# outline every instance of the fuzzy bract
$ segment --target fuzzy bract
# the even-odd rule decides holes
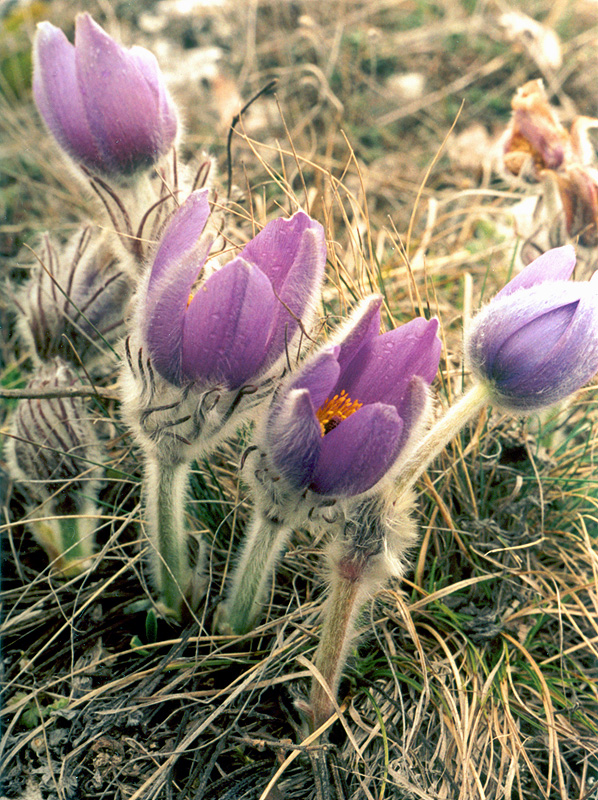
[[[381,297],[371,297],[358,309],[338,343],[326,347],[309,360],[289,379],[272,404],[265,426],[265,446],[272,462],[289,484],[299,491],[307,487],[318,494],[334,496],[353,496],[368,491],[385,476],[394,473],[397,464],[424,418],[428,402],[428,388],[437,373],[441,347],[437,334],[438,320],[416,319],[390,332],[379,335]]]
[[[537,410],[563,399],[584,385],[598,370],[598,286],[595,275],[590,282],[569,282],[575,263],[575,254],[571,245],[549,250],[530,264],[498,293],[494,299],[474,318],[467,334],[465,348],[468,365],[476,376],[489,387],[493,401],[508,409],[519,411]]]
[[[128,176],[153,164],[171,148],[177,132],[177,116],[175,106],[166,88],[163,77],[153,54],[141,47],[125,49],[110,37],[87,13],[77,15],[74,45],[70,43],[62,31],[48,22],[40,22],[34,44],[33,93],[38,110],[61,148],[75,161],[94,173],[112,178]]]
[[[20,312],[18,323],[25,339],[31,344],[34,354],[43,361],[57,356],[74,363],[102,363],[109,348],[123,334],[125,310],[131,294],[129,283],[119,266],[106,239],[94,236],[90,227],[86,226],[78,232],[65,247],[53,244],[48,236],[44,237],[39,266],[33,269],[31,278],[23,287],[14,301]]]
[[[214,272],[192,292],[209,253],[211,241],[203,234],[210,212],[206,189],[193,193],[174,215],[162,239],[140,301],[140,325],[154,368],[171,384],[182,387],[193,382],[200,390],[219,385],[232,392],[264,375],[284,354],[298,336],[301,326],[310,318],[323,276],[326,259],[325,237],[322,226],[303,212],[297,212],[289,219],[277,219],[271,222],[232,260]]]

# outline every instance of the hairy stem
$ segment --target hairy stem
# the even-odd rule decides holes
[[[474,416],[488,403],[490,395],[487,387],[480,383],[476,383],[450,407],[443,417],[439,419],[423,438],[401,471],[396,486],[397,498],[411,488],[431,463],[467,423]]]
[[[291,528],[283,524],[272,522],[256,510],[248,528],[240,559],[235,570],[230,595],[223,609],[220,624],[223,629],[229,628],[235,633],[240,634],[245,633],[252,629],[261,612],[266,585],[272,574],[281,553],[291,533]]]
[[[333,697],[337,692],[350,644],[354,636],[354,623],[364,598],[365,592],[362,576],[355,581],[341,575],[335,570],[332,579],[331,593],[326,605],[325,616],[320,636],[320,641],[314,660],[314,664],[324,679]],[[334,706],[327,692],[318,680],[313,677],[310,698],[310,730],[315,730],[327,721],[334,711]]]
[[[152,546],[151,556],[155,583],[161,601],[166,611],[180,619],[191,580],[191,571],[184,520],[185,498],[189,468],[189,464],[185,463],[174,465],[149,458],[146,465],[145,487],[146,509],[146,522]]]

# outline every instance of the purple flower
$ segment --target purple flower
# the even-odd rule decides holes
[[[465,349],[468,363],[474,374],[491,388],[494,401],[509,409],[528,411],[544,407],[563,399],[591,379],[598,369],[598,287],[594,278],[589,282],[569,282],[575,263],[575,253],[570,245],[548,251],[536,259],[504,287],[473,321],[468,332]]]
[[[110,177],[127,175],[150,166],[169,150],[176,136],[177,122],[175,107],[166,88],[155,57],[141,46],[125,49],[106,34],[86,12],[76,17],[75,45],[71,44],[61,30],[46,22],[39,24],[34,46],[33,94],[39,111],[58,143],[74,160],[93,172]]]
[[[301,321],[310,315],[324,273],[326,250],[323,227],[303,212],[298,212],[289,219],[277,219],[271,222],[231,261],[208,277],[190,299],[190,294],[208,256],[209,246],[202,234],[210,213],[206,189],[193,193],[179,209],[169,224],[156,254],[140,309],[142,333],[155,369],[170,383],[180,386],[195,382],[202,388],[219,385],[235,391],[263,374],[281,357],[299,331]]]
[[[272,405],[266,424],[265,438],[267,449],[275,466],[295,489],[309,488],[317,493],[328,495],[351,496],[370,490],[395,464],[424,415],[427,404],[428,388],[437,373],[441,347],[437,334],[438,320],[416,319],[390,332],[379,335],[381,298],[376,296],[366,301],[354,316],[348,331],[336,346],[329,346],[307,361],[285,386]]]

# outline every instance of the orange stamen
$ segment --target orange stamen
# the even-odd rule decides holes
[[[324,404],[317,410],[316,415],[321,427],[322,436],[324,436],[336,427],[344,420],[350,416],[356,411],[364,405],[356,400],[352,400],[343,389],[339,394],[335,395],[331,400],[327,398]]]

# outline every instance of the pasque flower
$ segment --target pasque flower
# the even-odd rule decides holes
[[[155,257],[141,305],[140,323],[153,366],[166,380],[179,387],[194,382],[199,388],[220,385],[229,390],[236,390],[265,373],[283,354],[312,310],[323,275],[327,256],[323,227],[301,211],[290,218],[273,220],[231,261],[210,275],[199,287],[190,300],[190,294],[207,258],[210,243],[199,241],[210,213],[206,190],[193,193],[181,207],[167,228]]]
[[[323,495],[353,496],[367,491],[389,472],[405,449],[427,406],[428,389],[438,370],[441,345],[437,336],[438,320],[416,319],[392,331],[379,335],[381,298],[376,296],[365,301],[354,316],[339,343],[325,348],[289,379],[272,405],[266,425],[265,439],[267,451],[274,465],[291,486],[298,490],[308,489]]]
[[[525,411],[540,409],[565,398],[590,380],[598,369],[598,285],[595,278],[588,282],[568,282],[576,263],[573,246],[565,246],[548,251],[534,261],[504,287],[474,319],[467,334],[465,348],[467,361],[474,374],[488,389],[492,400],[507,409]]]
[[[61,148],[74,160],[95,174],[111,177],[126,176],[152,165],[169,150],[176,136],[177,126],[176,110],[153,54],[141,47],[125,49],[110,37],[87,13],[76,16],[75,45],[70,43],[62,31],[45,21],[39,24],[34,47],[33,93],[39,111]]]
[[[394,477],[425,424],[429,399],[427,391],[438,370],[441,345],[437,336],[438,320],[417,319],[379,336],[381,296],[366,298],[335,341],[305,362],[281,387],[261,423],[256,439],[255,453],[249,456],[246,473],[255,493],[255,510],[234,575],[228,600],[221,609],[219,622],[222,630],[248,631],[258,617],[267,581],[293,528],[319,517],[330,524],[353,516],[355,509],[369,494],[383,492],[382,479]]]
[[[211,213],[206,189],[192,193],[170,221],[137,298],[137,310],[129,339],[123,374],[123,409],[143,448],[146,456],[145,503],[147,529],[150,534],[155,581],[165,610],[181,619],[187,606],[193,608],[199,591],[197,571],[190,568],[184,519],[184,497],[191,458],[204,455],[244,420],[274,388],[271,379],[287,353],[293,358],[300,346],[300,332],[309,324],[327,261],[323,227],[303,212],[270,223],[233,259],[195,286],[209,255],[211,240],[205,230]]]

